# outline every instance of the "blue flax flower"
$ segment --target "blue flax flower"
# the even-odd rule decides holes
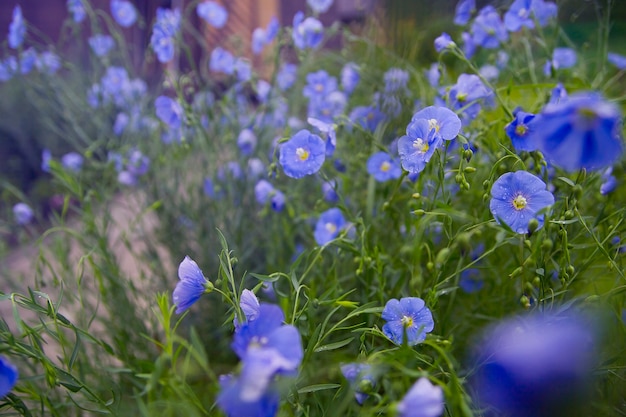
[[[613,168],[609,167],[603,172],[602,177],[603,183],[601,184],[600,191],[601,194],[604,195],[608,194],[615,190],[618,183],[616,178],[613,174]]]
[[[198,16],[204,20],[210,25],[216,28],[222,28],[226,24],[228,17],[228,13],[226,9],[221,5],[213,1],[207,1],[198,4],[196,9]]]
[[[495,181],[491,190],[490,210],[497,222],[503,222],[515,232],[520,234],[529,233],[528,226],[530,220],[534,218],[538,220],[540,229],[544,221],[544,215],[537,216],[537,212],[554,204],[554,196],[546,189],[546,185],[542,180],[526,171],[517,171],[504,174]]]
[[[434,44],[436,52],[441,52],[446,49],[451,48],[452,48],[456,45],[454,41],[451,39],[450,35],[445,32],[442,33],[442,34],[435,39]]]
[[[173,292],[173,302],[176,307],[176,314],[182,313],[188,309],[206,292],[210,291],[212,284],[205,277],[195,261],[192,260],[189,256],[185,256],[178,269],[178,274],[179,280]]]
[[[17,60],[14,56],[10,56],[0,61],[0,81],[2,82],[10,80],[18,71],[18,64]]]
[[[127,28],[133,25],[137,18],[137,11],[131,2],[126,0],[111,0],[111,12],[114,19],[120,26]]]
[[[405,90],[409,79],[409,73],[406,71],[399,68],[392,68],[385,72],[383,77],[385,84],[384,91],[387,93],[393,93]]]
[[[297,78],[297,65],[288,63],[283,63],[277,75],[276,81],[279,88],[284,91],[290,88],[295,82]]]
[[[158,8],[156,20],[153,29],[150,42],[159,62],[164,63],[171,61],[175,53],[175,39],[180,27],[181,15],[179,9],[172,9]]]
[[[84,160],[82,156],[76,152],[70,152],[62,156],[61,161],[63,167],[69,170],[74,172],[78,172],[81,170]]]
[[[307,84],[303,89],[303,95],[311,100],[322,99],[330,93],[337,89],[337,78],[330,76],[324,69],[316,72],[310,73],[306,75]]]
[[[482,47],[491,49],[496,48],[502,43],[508,41],[508,33],[501,19],[499,14],[493,6],[489,5],[483,8],[473,22],[471,29],[473,43]]]
[[[582,168],[594,170],[598,170],[611,165],[621,157],[623,150],[620,122],[621,116],[619,109],[613,104],[607,101],[597,93],[580,92],[570,96],[566,100],[562,100],[557,104],[548,104],[536,118],[534,122],[535,129],[528,137],[529,142],[543,153],[548,161],[568,171],[575,171]]]
[[[534,23],[531,6],[533,0],[515,0],[511,5],[509,9],[504,16],[504,24],[507,30],[511,32],[518,32],[522,27],[526,27],[530,29],[534,29]]]
[[[349,62],[343,66],[340,76],[341,80],[341,85],[344,92],[348,95],[352,93],[358,84],[360,80],[360,75],[358,67],[354,62]]]
[[[239,134],[237,138],[237,144],[242,154],[247,156],[251,155],[254,151],[256,147],[257,143],[257,137],[251,129],[243,129]]]
[[[612,64],[620,70],[626,70],[626,56],[625,56],[615,53],[608,52],[607,58],[608,62]]]
[[[435,134],[435,129],[431,127],[429,121],[425,119],[419,119],[411,122],[407,127],[406,135],[401,137],[398,141],[398,152],[400,156],[402,166],[407,172],[415,174],[421,172],[425,167],[437,148],[442,142],[442,136]]]
[[[21,7],[17,5],[13,8],[12,20],[9,27],[8,42],[10,48],[15,49],[19,48],[23,43],[26,32],[26,25],[23,16]]]
[[[171,129],[175,130],[180,128],[182,124],[184,115],[184,110],[178,101],[166,96],[159,96],[155,101],[156,116]]]
[[[417,297],[406,297],[399,300],[395,299],[390,299],[386,304],[382,313],[382,318],[387,321],[382,330],[384,334],[396,344],[401,345],[406,333],[406,342],[409,346],[413,346],[425,340],[426,334],[432,331],[434,327],[434,321],[430,310],[422,299]]]
[[[544,67],[544,75],[550,76],[552,67],[555,70],[571,68],[576,64],[577,60],[577,55],[575,51],[570,48],[562,47],[560,48],[555,48],[553,52],[552,60],[546,62],[546,64]]]
[[[476,7],[475,0],[460,0],[455,9],[454,24],[462,26],[468,23],[471,17],[471,14],[475,11]]]
[[[531,7],[535,17],[538,22],[540,27],[546,26],[549,22],[549,21],[557,16],[557,5],[552,2],[547,2],[544,0],[532,0]]]
[[[307,17],[305,20],[303,12],[299,12],[294,15],[293,24],[293,30],[292,35],[295,46],[299,49],[316,49],[321,45],[324,35],[324,28],[322,23],[317,19],[313,17]]]
[[[457,137],[461,128],[461,121],[457,115],[451,110],[445,107],[433,106],[429,106],[415,113],[412,118],[412,122],[421,119],[427,120],[429,123],[429,128],[435,130],[435,135],[440,135],[445,140],[451,140]]]
[[[346,226],[346,222],[340,209],[336,208],[331,208],[320,214],[315,226],[314,237],[317,244],[321,246],[335,239]]]
[[[67,0],[67,8],[70,14],[72,15],[74,22],[79,23],[85,19],[86,15],[85,6],[84,8],[83,0]]]
[[[0,398],[5,397],[12,389],[15,385],[17,381],[18,377],[18,371],[16,367],[9,362],[2,356],[0,356]]]
[[[269,202],[273,211],[279,212],[284,209],[285,201],[285,197],[283,193],[272,186],[273,185],[266,180],[262,179],[257,182],[254,190],[256,199],[259,204],[265,206]]]
[[[400,165],[396,159],[386,152],[380,151],[370,156],[367,162],[367,172],[371,175],[379,182],[384,182],[399,178],[402,174],[402,170]]]
[[[87,40],[91,49],[96,56],[101,57],[106,56],[115,45],[115,41],[112,37],[108,35],[99,34],[91,37]]]
[[[30,206],[25,203],[20,202],[13,206],[13,212],[17,225],[25,225],[31,222],[34,216],[34,213]]]
[[[220,47],[216,47],[212,52],[210,58],[209,66],[210,70],[216,72],[221,72],[230,75],[234,73],[235,69],[235,59],[233,55],[228,51]]]
[[[483,343],[476,348],[475,360],[479,367],[471,381],[481,405],[490,407],[494,415],[505,415],[511,417],[561,417],[587,414],[579,412],[589,398],[593,368],[597,354],[595,350],[595,338],[590,320],[578,312],[537,313],[505,320],[486,331]]]
[[[346,379],[352,386],[355,392],[355,400],[361,405],[370,396],[362,391],[362,387],[367,386],[371,388],[375,387],[376,382],[372,373],[372,369],[371,365],[363,363],[349,363],[341,366],[341,372]]]
[[[396,409],[400,417],[438,417],[444,412],[444,398],[442,388],[437,385],[433,385],[425,376],[416,381],[400,402],[396,405]]]
[[[217,398],[216,402],[220,409],[229,417],[274,417],[278,410],[280,402],[280,397],[278,391],[272,388],[266,390],[260,397],[255,400],[247,400],[241,397],[244,389],[244,383],[243,376],[237,377],[230,375],[220,376],[220,393]]]
[[[317,135],[312,134],[309,130],[303,129],[298,132],[290,139],[280,146],[279,155],[279,161],[286,175],[292,178],[299,178],[317,173],[325,161],[326,146],[323,140]]]
[[[370,132],[374,132],[380,123],[385,119],[385,115],[378,107],[374,106],[356,106],[350,113],[349,118],[352,122],[361,126],[365,130]]]
[[[318,14],[326,12],[331,6],[332,5],[334,0],[307,0],[307,4],[310,6],[314,13]]]
[[[516,151],[532,151],[537,149],[532,144],[527,141],[527,138],[534,129],[534,125],[533,121],[536,115],[518,110],[515,114],[515,119],[505,126],[505,132],[510,139]]]

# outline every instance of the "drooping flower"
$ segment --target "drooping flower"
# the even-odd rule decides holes
[[[307,122],[317,129],[322,135],[322,139],[325,139],[325,147],[326,145],[325,153],[327,157],[331,157],[336,149],[336,133],[337,125],[333,123],[328,123],[321,120],[315,118],[309,117],[307,120]]]
[[[280,146],[279,155],[279,162],[287,176],[297,179],[305,176],[314,174],[319,171],[325,160],[325,143],[318,135],[312,134],[309,130],[303,129],[298,132],[290,139]]]
[[[429,120],[424,119],[418,119],[413,121],[407,126],[406,135],[401,137],[398,141],[398,151],[403,168],[410,173],[418,173],[423,170],[437,148],[442,142],[442,136],[435,134],[435,128],[430,126]]]
[[[12,364],[4,357],[0,355],[0,398],[5,397],[12,389],[15,385],[17,381],[18,377],[18,371],[16,367]]]
[[[25,225],[31,222],[34,216],[34,212],[28,204],[21,202],[13,205],[13,212],[17,225]]]
[[[292,35],[295,46],[299,49],[316,49],[321,45],[324,35],[324,28],[322,23],[318,19],[311,17],[304,18],[304,14],[302,12],[298,12],[294,17],[293,22],[293,30]]]
[[[115,41],[111,36],[102,34],[91,36],[88,40],[89,45],[91,49],[96,56],[101,57],[106,56],[109,52],[115,45]]]
[[[178,274],[179,280],[173,292],[173,302],[176,307],[176,314],[181,314],[192,306],[205,292],[209,292],[212,288],[212,283],[206,279],[195,261],[192,260],[189,256],[185,256],[178,269]]]
[[[396,409],[400,417],[438,417],[444,412],[444,399],[442,387],[433,384],[425,377],[418,379],[400,402],[396,405]]]
[[[399,300],[395,299],[390,299],[386,304],[382,313],[382,318],[388,322],[381,329],[386,336],[398,345],[402,344],[406,333],[406,342],[410,347],[419,343],[425,340],[426,334],[432,331],[434,327],[434,321],[430,310],[422,299],[417,297],[406,297]]]
[[[519,110],[520,111],[515,112],[515,119],[505,126],[505,132],[510,139],[516,151],[532,151],[536,149],[526,140],[528,136],[534,129],[533,119],[534,121],[536,115]]]
[[[434,40],[435,51],[439,53],[446,49],[451,48],[455,46],[455,42],[451,39],[450,35],[445,32],[444,32]]]
[[[491,408],[496,414],[514,417],[563,417],[580,414],[591,393],[591,381],[593,366],[597,357],[595,350],[595,336],[588,318],[577,312],[545,312],[507,319],[487,330],[481,344],[476,347],[475,361],[478,367],[471,381],[481,405]]]
[[[623,148],[620,124],[621,116],[619,109],[613,104],[607,101],[597,93],[579,92],[556,104],[548,104],[533,121],[535,128],[526,140],[541,151],[549,162],[568,171],[575,171],[583,168],[593,170],[601,169],[611,165],[621,157]]]
[[[111,13],[115,21],[121,26],[127,28],[133,25],[137,18],[137,11],[131,2],[126,0],[111,0]]]
[[[198,16],[204,20],[210,25],[216,28],[222,28],[226,24],[228,17],[228,13],[226,9],[220,4],[213,1],[206,1],[198,4],[196,11],[197,11]]]
[[[314,236],[315,240],[318,245],[324,245],[337,237],[339,233],[343,230],[346,225],[346,222],[340,209],[336,208],[331,208],[320,214],[315,227]]]
[[[307,3],[314,13],[318,14],[326,12],[331,6],[332,5],[334,0],[307,0]]]
[[[451,110],[445,107],[433,106],[429,106],[415,113],[412,118],[412,122],[422,119],[428,120],[430,129],[435,129],[435,135],[440,135],[445,140],[451,140],[457,137],[461,128],[461,121],[457,115]]]
[[[358,404],[362,405],[369,395],[363,392],[362,388],[364,384],[368,385],[373,388],[376,384],[376,380],[372,374],[372,369],[371,365],[363,363],[349,363],[341,366],[341,372],[346,379],[352,386],[355,392],[355,398]]]
[[[490,210],[497,222],[506,224],[515,232],[520,234],[529,233],[528,225],[531,219],[536,219],[539,223],[538,229],[543,226],[544,216],[536,213],[554,204],[554,196],[546,189],[546,185],[542,180],[526,171],[517,171],[503,174],[494,183],[491,190]]]
[[[497,48],[500,44],[508,40],[508,33],[501,19],[499,14],[493,6],[489,5],[483,8],[475,19],[471,28],[472,36],[472,40],[474,44],[490,49]]]
[[[67,0],[67,8],[70,14],[72,15],[74,22],[79,23],[83,21],[86,17],[86,13],[84,5],[81,0]]]
[[[14,49],[18,49],[23,43],[26,32],[26,25],[23,16],[21,7],[17,5],[13,8],[12,20],[9,27],[8,42],[10,48]]]
[[[475,0],[460,0],[455,9],[454,24],[462,26],[468,23],[471,17],[471,14],[476,10]]]
[[[379,151],[370,156],[367,162],[367,172],[371,175],[379,182],[383,182],[399,178],[402,174],[402,170],[400,165],[396,158],[392,157],[388,152]]]

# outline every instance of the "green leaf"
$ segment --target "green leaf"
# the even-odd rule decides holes
[[[350,337],[350,338],[340,341],[320,346],[314,350],[316,351],[314,352],[319,352],[335,350],[345,346],[352,342],[353,339],[354,341],[354,337]]]
[[[341,387],[341,385],[339,384],[314,384],[316,385],[312,385],[299,389],[298,392],[299,394],[315,392],[325,390],[336,389]]]

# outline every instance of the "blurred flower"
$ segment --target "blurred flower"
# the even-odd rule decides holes
[[[429,120],[423,119],[418,119],[409,123],[406,131],[407,135],[401,137],[398,141],[398,151],[403,168],[410,173],[417,173],[421,172],[443,140],[441,135],[436,134],[436,129],[430,126]]]
[[[324,69],[316,72],[307,74],[306,78],[307,84],[303,89],[303,95],[312,100],[324,97],[337,89],[337,78],[330,76]]]
[[[462,271],[459,282],[459,286],[464,292],[469,293],[473,293],[478,291],[482,289],[484,285],[484,280],[479,270],[475,268],[469,268]]]
[[[17,60],[14,56],[10,56],[0,61],[0,81],[8,81],[17,73],[18,69],[18,64]]]
[[[435,130],[435,134],[446,140],[451,140],[457,137],[461,128],[461,121],[457,115],[451,110],[445,107],[429,106],[415,113],[412,117],[411,121],[413,122],[420,119],[427,120],[429,124],[429,128]]]
[[[492,65],[482,65],[479,70],[479,74],[488,81],[492,82],[497,80],[498,77],[500,72],[498,68],[496,66]]]
[[[434,323],[431,311],[426,307],[424,302],[421,298],[413,297],[406,297],[399,300],[395,299],[390,299],[386,304],[382,313],[382,318],[388,322],[382,328],[383,333],[397,345],[402,345],[406,333],[406,342],[410,347],[419,343],[425,340],[426,334],[432,331],[434,327]]]
[[[355,392],[355,399],[361,406],[368,397],[368,395],[360,390],[363,385],[369,385],[369,387],[375,387],[376,382],[372,373],[372,369],[371,365],[363,363],[349,363],[341,366],[341,371],[343,375],[353,388]]]
[[[38,59],[38,55],[35,49],[30,47],[25,50],[21,52],[20,59],[20,70],[22,74],[27,74],[32,71],[32,70],[36,65]]]
[[[536,115],[519,110],[520,111],[515,112],[515,119],[505,126],[505,132],[510,139],[516,151],[532,151],[537,149],[526,141],[527,137],[534,128],[533,119],[534,121]]]
[[[0,355],[0,398],[4,398],[12,389],[15,385],[17,381],[18,377],[18,371],[16,367],[12,364],[4,357]]]
[[[284,91],[288,89],[295,83],[297,76],[297,65],[288,63],[283,63],[277,75],[276,80],[277,84],[280,89]]]
[[[175,54],[175,40],[180,27],[181,17],[180,11],[176,9],[157,8],[156,15],[156,19],[150,41],[151,46],[157,56],[158,62],[165,63],[171,61]]]
[[[543,0],[532,0],[531,7],[533,11],[535,17],[541,27],[543,27],[547,25],[551,19],[556,18],[557,14],[557,5],[552,2],[547,2]]]
[[[222,72],[229,75],[233,74],[235,67],[235,59],[231,53],[227,51],[220,47],[216,47],[211,54],[209,66],[210,70],[216,72]]]
[[[213,286],[211,282],[205,278],[202,272],[195,261],[192,260],[188,255],[183,260],[179,265],[178,272],[179,281],[176,286],[173,292],[173,302],[176,307],[176,314],[180,314],[187,310],[206,292],[210,292]]]
[[[243,129],[239,134],[237,140],[237,144],[242,154],[247,156],[251,155],[256,147],[257,141],[257,137],[251,129]]]
[[[249,178],[253,178],[255,179],[261,177],[264,173],[265,169],[265,165],[260,159],[255,157],[248,160],[247,167],[247,174]]]
[[[127,28],[133,25],[137,18],[137,11],[131,2],[126,0],[111,0],[111,13],[115,21],[121,26]]]
[[[454,22],[457,25],[464,25],[468,23],[471,17],[471,14],[476,10],[475,0],[460,0],[457,5],[455,9],[455,13]]]
[[[455,43],[447,33],[443,32],[442,34],[435,39],[434,44],[436,52],[441,52],[446,49],[455,47]]]
[[[610,193],[616,188],[617,184],[617,180],[613,173],[613,168],[609,167],[603,172],[602,177],[603,182],[600,188],[600,193],[603,195]]]
[[[241,58],[236,58],[234,64],[234,70],[237,76],[237,79],[242,82],[248,81],[251,79],[252,71],[250,63],[247,59]]]
[[[259,27],[254,30],[252,34],[251,47],[253,54],[257,55],[262,52],[266,42],[266,34],[265,29]]]
[[[315,240],[318,245],[324,245],[337,237],[341,230],[346,226],[346,222],[340,209],[336,208],[331,208],[320,214],[315,227],[314,236]]]
[[[335,203],[339,201],[339,197],[336,190],[337,188],[337,180],[330,180],[328,181],[323,181],[321,186],[324,200],[330,203]]]
[[[257,182],[254,189],[256,199],[259,204],[265,206],[269,202],[273,211],[279,212],[284,209],[285,201],[285,197],[283,193],[275,188],[266,180],[262,179]]]
[[[67,0],[67,8],[70,14],[72,15],[74,22],[79,23],[83,21],[86,17],[86,13],[84,5],[82,2],[84,0]]]
[[[156,116],[171,129],[175,130],[180,128],[183,122],[184,113],[184,109],[178,101],[166,96],[159,96],[155,101]]]
[[[150,159],[140,151],[137,149],[131,149],[128,154],[128,158],[127,169],[133,176],[138,177],[143,175],[147,173],[150,165]]]
[[[443,391],[441,387],[432,384],[425,376],[417,380],[402,400],[396,405],[396,409],[400,417],[438,417],[444,412],[444,404]]]
[[[439,85],[439,81],[441,76],[439,69],[439,64],[435,62],[436,63],[432,63],[429,69],[425,70],[425,74],[427,79],[429,83],[432,87],[436,87]]]
[[[607,56],[607,58],[608,62],[612,64],[618,68],[620,70],[626,70],[626,56],[620,55],[616,53],[613,53],[609,52]]]
[[[25,225],[31,222],[34,216],[34,213],[30,206],[25,203],[20,202],[13,206],[13,212],[17,225]]]
[[[18,49],[23,43],[26,32],[26,25],[23,16],[21,7],[18,5],[16,5],[13,10],[12,16],[12,20],[9,27],[8,42],[10,48],[14,49]]]
[[[120,136],[126,128],[130,121],[130,117],[125,113],[121,112],[117,114],[114,124],[113,129],[113,131],[116,136]]]
[[[115,45],[114,39],[108,35],[98,34],[89,38],[88,41],[89,45],[96,56],[101,57],[106,56],[109,52]]]
[[[48,149],[44,149],[42,152],[42,158],[41,167],[42,171],[46,172],[50,172],[50,161],[52,158],[51,151]]]
[[[592,370],[596,357],[594,335],[589,320],[577,312],[545,312],[507,319],[486,331],[483,341],[477,348],[475,362],[479,367],[471,381],[482,405],[490,407],[496,415],[504,415],[512,417],[562,417],[580,414],[580,409],[586,402],[590,394]]]
[[[307,0],[307,3],[314,13],[318,14],[326,12],[331,6],[332,5],[334,0]]]
[[[554,196],[546,189],[546,185],[542,180],[526,171],[517,171],[503,174],[493,184],[491,191],[490,211],[498,223],[504,222],[515,232],[520,234],[529,233],[528,227],[530,219],[536,219],[539,224],[538,229],[543,226],[544,215],[537,216],[537,212],[554,204]]]
[[[199,17],[206,21],[210,25],[218,29],[223,27],[226,23],[228,18],[228,13],[226,9],[221,5],[213,1],[204,1],[206,2],[199,3],[196,10]]]
[[[241,397],[244,390],[243,377],[237,378],[231,375],[220,376],[219,385],[220,383],[220,392],[217,397],[216,402],[220,409],[229,417],[274,417],[279,409],[280,397],[277,391],[271,388],[264,391],[263,394],[254,400],[246,400]]]
[[[533,0],[515,0],[504,15],[504,24],[507,30],[511,32],[518,32],[522,27],[526,27],[530,29],[534,29],[534,23],[532,13],[531,4]]]
[[[343,91],[347,94],[351,94],[354,90],[358,84],[360,80],[360,75],[358,67],[354,62],[348,62],[342,68],[340,76],[341,80],[341,84]]]
[[[621,131],[621,117],[620,110],[612,103],[606,100],[598,93],[579,92],[556,104],[547,104],[540,114],[533,121],[535,128],[526,140],[541,151],[549,162],[568,171],[575,171],[583,168],[593,170],[601,169],[611,165],[621,157],[623,150]]]
[[[35,62],[35,66],[40,72],[45,73],[50,75],[54,75],[58,71],[61,66],[61,62],[59,56],[53,52],[49,51],[45,51],[40,54]]]
[[[350,113],[349,118],[354,124],[358,124],[360,126],[365,130],[370,132],[374,132],[378,126],[385,118],[385,114],[380,111],[381,110],[374,106],[356,106]]]
[[[279,162],[287,176],[298,179],[307,175],[311,175],[319,171],[325,160],[325,143],[320,137],[311,133],[310,131],[303,129],[298,132],[290,139],[281,145],[279,151]]]
[[[367,172],[371,175],[379,182],[384,182],[399,178],[402,174],[402,170],[396,158],[394,158],[387,152],[380,151],[370,156],[367,162]]]
[[[577,54],[573,49],[569,48],[555,48],[553,52],[552,60],[547,62],[544,68],[544,73],[546,76],[550,76],[551,68],[554,68],[554,70],[571,68],[576,64],[577,60]]]
[[[553,89],[551,93],[551,95],[548,104],[558,104],[558,103],[566,100],[568,96],[567,92],[562,83],[558,83]]]
[[[303,12],[297,12],[294,17],[293,22],[293,28],[292,35],[295,46],[299,49],[316,49],[321,45],[324,35],[324,27],[320,21],[313,17],[307,17],[305,20]]]
[[[385,72],[383,77],[385,84],[384,91],[388,93],[393,93],[405,90],[409,79],[409,73],[406,71],[399,68],[392,68]]]
[[[472,42],[476,45],[491,49],[496,48],[503,42],[508,41],[508,33],[498,13],[494,7],[489,5],[481,9],[478,15],[475,19],[471,27],[472,37]]]
[[[70,152],[61,157],[61,162],[63,167],[69,170],[74,172],[78,172],[81,170],[83,163],[83,159],[82,155],[81,155],[76,152]]]

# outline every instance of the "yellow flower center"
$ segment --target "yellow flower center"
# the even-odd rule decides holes
[[[296,154],[300,160],[301,161],[305,161],[309,158],[310,154],[308,150],[305,149],[300,147],[296,149]]]
[[[467,93],[461,93],[457,94],[457,97],[456,97],[459,102],[464,102],[467,98]]]
[[[381,164],[380,169],[383,172],[388,172],[391,168],[391,164],[387,161],[385,161]]]
[[[337,230],[337,226],[333,223],[329,222],[325,224],[325,228],[329,233],[334,234]]]
[[[316,83],[315,89],[317,92],[321,92],[325,89],[324,88],[323,84],[319,83],[317,85]]]
[[[414,323],[413,318],[409,316],[403,316],[401,320],[402,325],[406,328],[412,327]]]
[[[429,124],[429,130],[435,129],[435,132],[438,133],[440,129],[440,125],[438,123],[436,119],[430,119],[428,120]]]
[[[426,153],[429,149],[429,146],[427,142],[426,142],[421,138],[417,138],[413,143],[413,147],[418,150],[418,152],[422,153]]]
[[[520,194],[519,194],[514,198],[513,203],[513,205],[516,210],[521,210],[525,208],[527,204],[527,201],[525,197]]]
[[[520,124],[518,125],[517,125],[515,129],[515,133],[519,136],[525,136],[528,131],[528,127],[526,125]]]

